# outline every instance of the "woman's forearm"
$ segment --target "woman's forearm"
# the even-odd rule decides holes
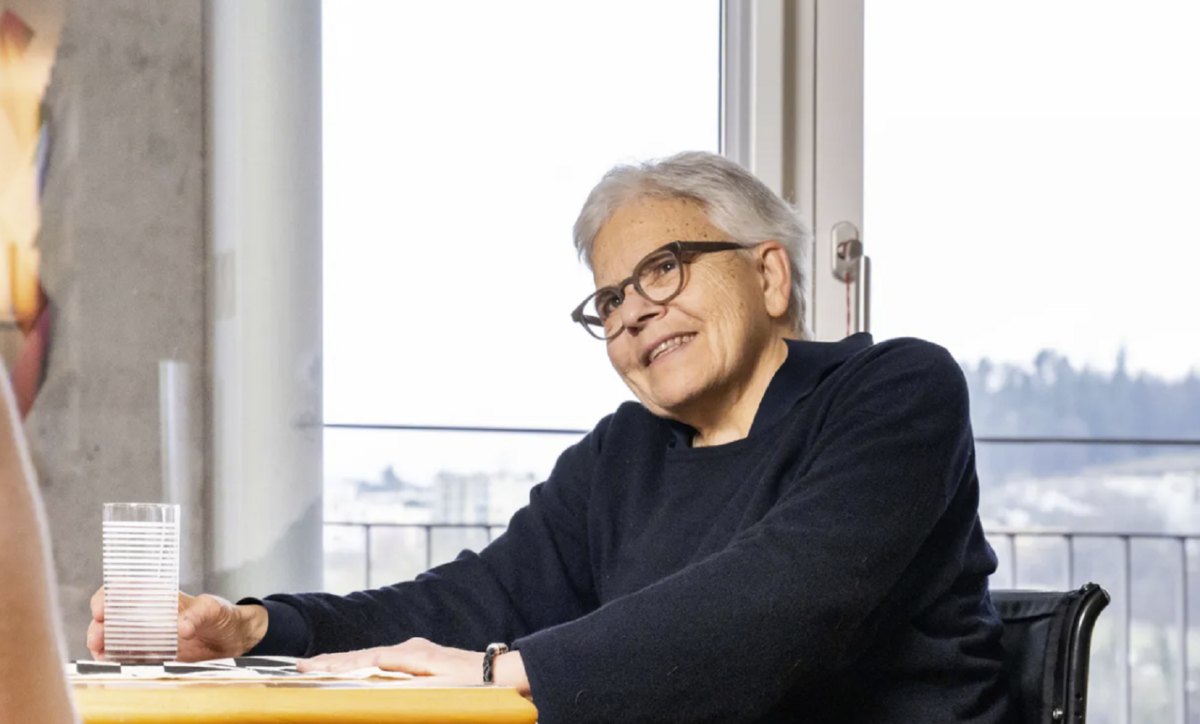
[[[0,568],[0,695],[0,711],[5,721],[62,724],[78,721],[73,710],[64,672],[63,654],[58,629],[58,611],[52,587],[53,579],[46,528],[36,482],[25,449],[23,432],[6,374],[0,364],[0,396],[4,397],[0,410],[0,501]]]
[[[514,687],[525,699],[531,699],[530,685],[526,673],[521,653],[517,651],[502,655],[495,660],[495,683],[500,686]]]

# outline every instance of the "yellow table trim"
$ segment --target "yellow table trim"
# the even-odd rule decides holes
[[[509,687],[421,687],[409,685],[329,682],[323,684],[222,682],[111,682],[77,683],[72,688],[84,724],[340,724],[535,724],[538,715],[534,706]]]

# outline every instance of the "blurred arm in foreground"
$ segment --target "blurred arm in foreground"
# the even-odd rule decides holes
[[[23,431],[6,371],[1,366],[0,393],[4,405],[0,412],[0,515],[0,640],[4,645],[0,652],[0,711],[4,722],[36,722],[48,724],[64,724],[77,721],[66,682],[62,641],[58,626],[58,607],[52,587],[53,576],[47,531],[36,481],[28,454]]]

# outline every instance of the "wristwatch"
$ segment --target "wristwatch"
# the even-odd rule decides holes
[[[483,666],[483,684],[494,684],[494,662],[497,657],[509,651],[508,645],[501,643],[493,643],[488,645],[484,653]]]

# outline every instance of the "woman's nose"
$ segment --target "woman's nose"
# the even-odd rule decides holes
[[[647,322],[660,315],[665,309],[665,305],[650,301],[644,297],[634,289],[630,288],[620,308],[621,321],[626,330],[636,334]]]

